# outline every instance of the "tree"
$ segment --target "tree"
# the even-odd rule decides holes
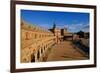
[[[84,36],[84,32],[83,31],[79,31],[78,33],[77,31],[77,36],[78,34],[80,38],[83,38]]]

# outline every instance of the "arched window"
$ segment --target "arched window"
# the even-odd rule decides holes
[[[37,34],[35,34],[35,40],[37,38]]]

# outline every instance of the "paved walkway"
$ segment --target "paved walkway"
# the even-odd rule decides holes
[[[47,61],[58,61],[71,60],[79,60],[86,59],[86,57],[76,49],[75,48],[71,42],[72,41],[65,41],[61,42],[61,43],[56,45],[52,47],[51,51],[48,56]]]

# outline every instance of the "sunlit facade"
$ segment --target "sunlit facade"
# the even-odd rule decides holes
[[[55,42],[56,39],[56,35],[55,37],[54,34],[50,31],[44,28],[39,27],[34,25],[31,25],[23,21],[21,23],[21,62],[23,63],[32,62],[36,62],[45,61],[47,56],[47,54],[49,50],[52,46],[56,44],[56,40]]]

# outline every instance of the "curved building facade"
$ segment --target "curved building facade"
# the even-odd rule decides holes
[[[56,41],[56,36],[54,36],[54,34],[50,31],[47,29],[43,28],[33,25],[31,25],[23,21],[21,23],[21,63],[33,62],[37,62],[46,61],[47,56],[48,52],[53,45],[57,43],[56,42],[55,39]]]

